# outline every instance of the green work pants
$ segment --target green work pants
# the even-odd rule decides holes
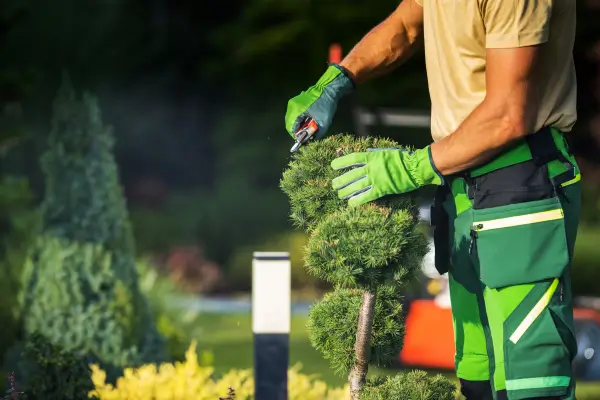
[[[537,186],[525,187],[521,184],[511,188],[506,174],[498,179],[504,186],[494,193],[494,177],[484,180],[488,197],[477,204],[469,190],[474,183],[468,178],[456,177],[449,179],[449,192],[443,202],[443,208],[449,221],[446,231],[448,236],[447,261],[436,259],[436,266],[441,273],[449,272],[450,290],[456,347],[455,364],[458,378],[465,382],[484,382],[492,388],[490,395],[495,399],[500,395],[511,400],[554,397],[564,399],[574,399],[575,385],[571,364],[577,349],[574,332],[570,267],[578,225],[581,202],[579,170],[572,156],[568,162],[551,161],[558,164],[531,174],[557,175],[569,166],[573,177],[554,186],[554,193],[536,194]],[[519,190],[534,198],[523,200]],[[439,231],[436,240],[436,254],[440,240]]]

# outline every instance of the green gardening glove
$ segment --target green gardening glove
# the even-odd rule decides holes
[[[290,100],[289,100],[285,117],[285,123],[286,129],[293,139],[296,139],[295,134],[299,129],[307,118],[313,118],[317,124],[319,129],[315,135],[315,140],[323,137],[329,128],[336,110],[338,101],[345,95],[353,90],[354,84],[342,67],[336,64],[331,64],[326,71],[317,82],[317,83]]]
[[[443,178],[434,165],[431,156],[430,146],[411,152],[396,149],[370,149],[365,152],[358,152],[337,158],[332,161],[331,167],[336,170],[355,167],[342,175],[332,180],[333,189],[338,191],[338,197],[344,200],[348,199],[349,206],[357,206],[380,198],[387,195],[407,193],[426,185],[443,185]]]

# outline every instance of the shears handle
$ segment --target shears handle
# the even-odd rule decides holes
[[[290,150],[292,153],[297,151],[300,147],[302,145],[312,138],[319,128],[316,122],[313,118],[308,118],[305,122],[295,134],[296,139],[296,143],[294,145]]]

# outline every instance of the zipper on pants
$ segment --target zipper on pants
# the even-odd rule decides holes
[[[507,228],[550,221],[564,218],[564,214],[562,208],[555,209],[528,214],[509,217],[499,218],[497,219],[473,223],[472,230],[478,231],[483,231]]]
[[[562,304],[564,297],[564,283],[562,278],[559,278],[558,282],[559,290],[559,299]]]
[[[481,224],[476,224],[471,228],[470,233],[470,237],[471,239],[469,245],[469,254],[472,254],[476,239],[477,239],[477,234],[478,230],[482,228],[484,226]]]

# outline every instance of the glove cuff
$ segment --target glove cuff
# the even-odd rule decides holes
[[[444,185],[444,179],[442,175],[435,166],[432,158],[430,145],[426,147],[415,151],[412,155],[412,171],[413,177],[419,186],[432,185]]]
[[[431,168],[430,181],[429,179],[430,184],[441,185],[439,186],[444,185],[444,178],[435,165],[435,164],[432,157],[431,147],[430,145],[426,147],[429,165]]]
[[[328,65],[336,68],[341,71],[343,75],[347,78],[351,85],[352,90],[354,90],[356,88],[356,84],[354,80],[352,78],[350,74],[347,69],[340,65],[336,63],[331,63]]]
[[[322,86],[323,90],[327,92],[333,99],[338,100],[344,96],[352,92],[355,88],[354,83],[345,70],[345,69],[337,64],[330,64],[325,73],[317,83],[316,86]]]

